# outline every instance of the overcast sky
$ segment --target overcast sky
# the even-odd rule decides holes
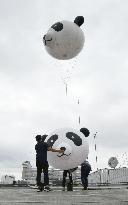
[[[127,129],[128,121],[128,56],[128,0],[122,0],[53,0],[0,0],[0,170],[12,168],[15,170],[22,169],[22,161],[29,160],[34,168],[35,164],[35,154],[34,147],[36,134],[48,134],[57,128],[70,127],[77,129],[81,127],[87,127],[90,131],[89,141],[90,151],[89,158],[93,169],[107,167],[108,159],[112,156],[118,156],[120,165],[125,152],[125,165],[128,166],[127,158],[128,152],[128,133]],[[84,32],[85,36],[85,44],[83,49],[77,57],[71,60],[63,61],[52,58],[46,51],[42,42],[42,37],[53,23],[63,20],[73,21],[78,14],[84,16],[85,21],[81,28]],[[68,92],[66,97],[65,86],[65,81],[68,85]],[[98,157],[98,163],[96,166],[95,159],[96,154]],[[79,115],[81,119],[81,123],[79,126],[78,119]],[[97,131],[97,139],[92,138]],[[96,142],[97,144],[97,153],[94,148]]]

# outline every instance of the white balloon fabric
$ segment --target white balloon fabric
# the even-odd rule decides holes
[[[55,131],[49,135],[48,136],[46,140],[50,147],[57,149],[63,148],[65,150],[64,153],[58,153],[49,151],[48,154],[48,161],[49,163],[52,167],[64,170],[66,170],[74,168],[81,164],[84,160],[85,161],[88,156],[89,150],[89,146],[87,141],[87,137],[89,134],[89,130],[86,128],[80,128],[84,130],[80,131],[78,129],[78,131],[71,128],[62,128],[64,129],[59,129]],[[87,135],[83,132],[81,132],[85,130],[86,131],[87,129]]]
[[[74,21],[75,22],[72,22],[64,20],[56,23],[51,26],[51,27],[43,38],[43,41],[47,52],[53,57],[60,60],[64,60],[71,59],[79,54],[82,49],[83,48],[85,39],[84,34],[80,27],[83,23],[84,21],[84,17],[82,16],[77,16]]]
[[[115,168],[117,166],[118,162],[118,161],[116,157],[112,157],[108,160],[108,164],[111,168]]]

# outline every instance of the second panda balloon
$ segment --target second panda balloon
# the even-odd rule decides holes
[[[71,59],[78,55],[82,49],[83,48],[85,39],[84,34],[80,27],[84,22],[84,17],[82,16],[77,16],[74,21],[75,22],[72,22],[64,20],[56,23],[52,25],[50,29],[48,31],[43,37],[43,39],[44,45],[48,53],[53,57],[60,60],[66,60]]]

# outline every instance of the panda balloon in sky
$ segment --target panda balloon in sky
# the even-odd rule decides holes
[[[46,139],[46,141],[50,147],[57,149],[61,149],[65,150],[64,153],[48,152],[48,161],[49,163],[52,167],[64,170],[66,170],[74,168],[81,164],[84,160],[85,161],[88,156],[89,150],[89,146],[87,141],[87,137],[88,137],[90,133],[88,129],[86,128],[82,128],[79,130],[78,131],[70,128],[62,128],[64,129],[59,129],[50,134]]]
[[[44,35],[43,40],[45,47],[48,53],[55,58],[60,60],[64,60],[71,59],[76,56],[77,56],[80,51],[82,50],[84,43],[85,39],[84,34],[80,27],[84,22],[84,17],[82,16],[77,16],[74,21],[75,22],[72,22],[64,20],[53,24],[46,34]]]

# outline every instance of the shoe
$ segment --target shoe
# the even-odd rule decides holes
[[[37,190],[37,192],[42,192],[43,190],[43,188],[42,187],[38,187]]]
[[[32,188],[38,189],[38,186],[36,185]]]
[[[48,192],[51,191],[50,187],[46,186],[44,189],[44,191]]]
[[[87,187],[85,187],[81,190],[87,190]]]

